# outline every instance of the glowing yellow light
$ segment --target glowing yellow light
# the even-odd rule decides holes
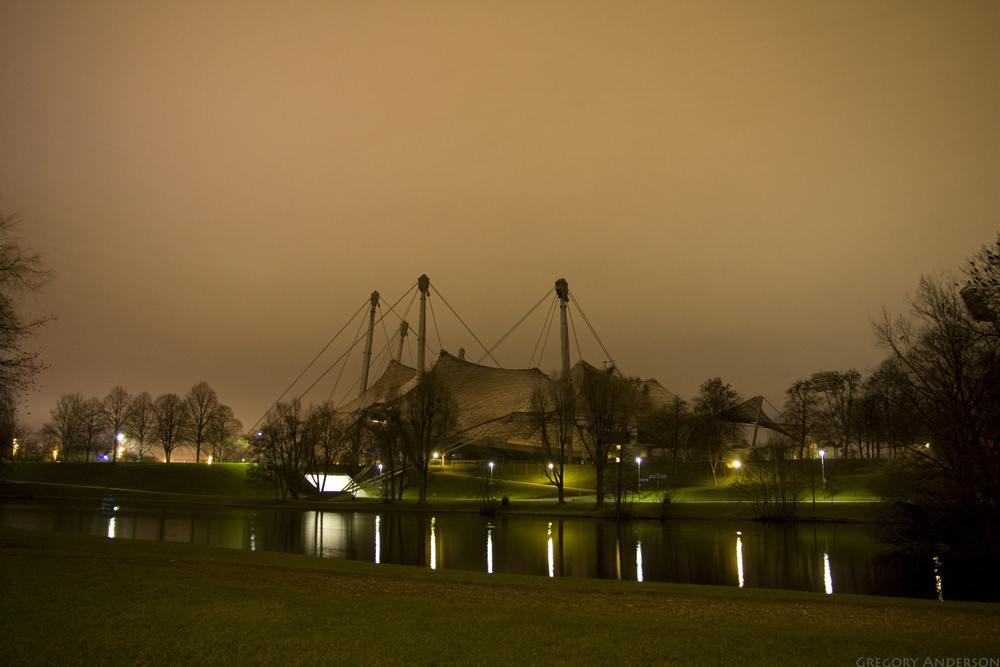
[[[12,457],[16,455],[19,448],[19,444],[17,438],[13,438],[12,447]]]
[[[737,532],[736,553],[737,565],[738,583],[740,589],[744,587],[743,548],[742,547],[741,532]]]
[[[554,464],[550,462],[548,465],[548,469],[550,470],[553,470],[554,468]]]
[[[636,573],[637,582],[642,583],[644,579],[642,553],[641,540],[637,540],[636,547]]]
[[[54,449],[52,453],[53,458],[53,462],[57,460],[58,453],[58,449]]]
[[[435,570],[437,569],[437,561],[436,532],[435,528],[436,518],[431,516],[430,523],[430,569]]]
[[[829,552],[824,552],[824,589],[827,595],[832,595],[834,591],[833,586],[832,573],[830,563]]]
[[[554,541],[553,543],[552,528],[552,522],[548,522],[547,537],[547,550],[548,574],[550,578],[554,578],[555,574]]]
[[[736,460],[732,462],[732,467],[737,469],[741,468],[741,461],[737,460]]]
[[[207,463],[209,465],[211,465],[213,461],[213,457],[211,454],[208,458]]]

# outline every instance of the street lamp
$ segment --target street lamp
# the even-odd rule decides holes
[[[494,462],[490,461],[488,465],[489,465],[490,473],[490,483],[492,486],[493,480]]]
[[[637,465],[637,491],[641,492],[641,468],[642,458],[637,456],[635,460]]]
[[[741,467],[741,461],[737,460],[735,460],[732,464],[733,468],[735,468],[737,472],[737,482],[739,482],[739,475]]]

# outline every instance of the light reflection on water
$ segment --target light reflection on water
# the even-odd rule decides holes
[[[146,504],[121,505],[111,518],[101,517],[100,506],[31,503],[6,503],[0,507],[0,524],[36,530],[80,532],[115,538],[189,542],[232,548],[294,552],[315,556],[430,567],[540,575],[551,577],[583,577],[807,590],[832,594],[837,581],[837,592],[936,598],[944,596],[938,564],[919,562],[891,553],[861,526],[843,525],[776,526],[749,522],[649,521],[621,522],[581,518],[555,519],[522,516],[438,515],[389,511],[378,513],[248,509]]]

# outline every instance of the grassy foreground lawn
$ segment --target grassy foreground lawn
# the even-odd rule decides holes
[[[452,572],[282,554],[219,549],[179,543],[114,540],[73,534],[25,532],[0,527],[0,663],[24,665],[79,664],[269,664],[767,664],[856,665],[859,658],[926,657],[1000,658],[1000,605],[814,594],[777,591]]]

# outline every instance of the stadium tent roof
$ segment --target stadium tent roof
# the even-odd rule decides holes
[[[530,410],[532,394],[536,387],[546,389],[553,381],[538,369],[504,369],[480,365],[460,359],[442,350],[435,364],[427,373],[436,377],[451,393],[457,407],[457,438],[464,442],[487,440],[498,444],[511,439],[526,439],[535,428],[526,415]],[[343,412],[357,415],[374,406],[391,402],[405,396],[416,387],[418,380],[414,369],[393,361],[375,383],[362,394],[339,408]]]

